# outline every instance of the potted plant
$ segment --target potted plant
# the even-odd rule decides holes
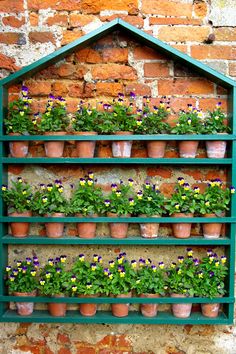
[[[188,106],[188,111],[183,111],[185,110],[180,111],[178,119],[176,126],[171,129],[171,133],[179,135],[180,134],[190,134],[188,135],[196,134],[200,134],[202,130],[202,124],[201,119],[203,115],[201,111],[195,108],[194,109],[190,103]],[[199,141],[188,139],[190,140],[179,141],[179,151],[180,157],[185,158],[195,158],[196,156]]]
[[[136,121],[136,126],[135,133],[140,134],[145,134],[156,135],[165,134],[169,133],[170,129],[170,125],[165,121],[168,117],[170,110],[169,106],[166,106],[164,102],[161,101],[159,107],[155,106],[151,109],[148,104],[148,99],[145,104],[142,112],[138,111],[138,117]],[[155,158],[160,158],[164,157],[166,145],[166,141],[150,140],[152,141],[147,141],[147,147],[148,157]]]
[[[176,185],[175,190],[171,197],[167,198],[167,202],[165,207],[169,214],[170,215],[175,218],[184,217],[188,218],[193,216],[197,206],[197,202],[198,198],[199,188],[197,187],[193,190],[191,189],[189,184],[185,182],[184,177],[179,177]],[[191,223],[176,223],[178,224],[173,223],[172,226],[174,236],[178,238],[186,238],[190,237],[191,231]]]
[[[133,288],[137,294],[141,297],[150,298],[156,298],[165,295],[165,286],[166,288],[165,276],[164,263],[160,261],[157,266],[153,264],[150,259],[143,260],[145,259],[140,258],[139,262],[139,266],[136,275],[136,281]],[[148,317],[155,317],[157,313],[158,306],[155,302],[151,304],[141,304],[140,309],[143,316]],[[135,260],[131,260],[131,267],[136,268],[137,263]]]
[[[94,176],[93,172],[89,172],[85,178],[80,178],[79,183],[72,196],[70,203],[70,212],[74,214],[78,217],[89,217],[89,218],[98,216],[101,212],[103,205],[103,198],[102,191],[100,187],[96,186],[96,180],[94,180]],[[82,238],[94,238],[96,234],[96,222],[78,222],[77,225],[77,229],[78,235]]]
[[[126,253],[120,253],[115,261],[109,261],[109,267],[104,269],[104,274],[105,276],[103,292],[113,297],[120,298],[127,298],[131,297],[132,291],[134,285],[135,279],[135,271],[132,267],[130,262],[126,258]],[[112,303],[111,308],[113,316],[120,317],[127,317],[129,310],[129,303]]]
[[[125,101],[123,93],[119,93],[118,97],[113,103],[112,107],[113,113],[114,131],[115,135],[132,135],[136,125],[135,115],[133,113],[133,101],[135,97],[135,94],[131,92],[129,102]],[[132,141],[121,140],[123,141],[112,141],[112,149],[113,157],[125,158],[131,156]]]
[[[235,187],[228,188],[223,186],[222,180],[218,179],[213,180],[209,182],[204,192],[200,196],[198,204],[198,211],[203,217],[218,218],[222,217],[229,208],[228,206],[230,202],[230,196],[235,193]],[[219,238],[221,234],[222,223],[202,223],[203,230],[203,234],[205,238],[212,239]]]
[[[208,111],[208,114],[205,119],[204,122],[202,133],[205,134],[226,134],[230,132],[231,128],[228,126],[226,124],[227,117],[223,112],[221,108],[221,102],[218,102],[214,110],[212,111]],[[206,146],[207,156],[210,158],[224,158],[225,155],[227,142],[219,140],[214,140],[216,141],[206,141]]]
[[[57,136],[66,135],[66,129],[68,125],[69,121],[66,110],[65,104],[66,104],[65,100],[61,97],[56,97],[50,93],[46,108],[46,109],[38,123],[38,127],[39,131],[47,135]],[[64,141],[44,141],[45,152],[47,157],[62,157],[64,149]]]
[[[102,289],[101,284],[102,286],[103,272],[102,261],[102,257],[95,254],[93,256],[93,261],[91,262],[85,260],[84,254],[80,254],[77,259],[72,268],[72,273],[78,281],[78,288],[76,292],[80,298],[87,298],[96,297],[100,295]],[[95,315],[97,310],[97,303],[80,303],[79,308],[81,315],[89,317]]]
[[[37,257],[36,256],[32,259],[28,257],[23,261],[15,260],[13,266],[9,265],[6,268],[6,286],[7,284],[9,294],[16,296],[20,296],[24,297],[29,296],[36,296],[37,280],[37,275],[39,264]],[[30,316],[33,312],[34,306],[34,302],[16,302],[17,313],[22,316]]]
[[[196,264],[192,256],[192,249],[188,247],[187,257],[179,256],[177,265],[174,261],[167,270],[167,284],[171,297],[183,298],[184,297],[194,297],[194,281],[196,274]],[[189,317],[191,313],[192,303],[173,303],[172,306],[172,311],[174,316],[180,318],[185,318]]]
[[[110,194],[106,198],[104,201],[104,208],[103,212],[109,217],[117,218],[122,217],[130,217],[133,210],[134,204],[134,200],[132,196],[132,190],[131,188],[134,181],[130,178],[129,184],[125,185],[122,180],[119,185],[115,183],[111,184],[111,188],[112,190]],[[123,238],[127,237],[128,227],[128,222],[124,223],[117,222],[109,223],[111,237],[116,238]]]
[[[76,112],[75,117],[72,118],[72,127],[74,134],[79,135],[96,135],[97,133],[95,130],[97,117],[99,113],[96,109],[90,107],[90,105],[85,106],[83,102],[81,101]],[[75,141],[76,152],[77,156],[81,158],[89,158],[94,157],[95,148],[96,142],[94,141]]]
[[[19,217],[28,217],[32,216],[33,202],[33,196],[31,186],[27,183],[23,181],[22,177],[18,177],[16,181],[11,182],[12,186],[10,188],[6,185],[2,185],[2,192],[1,194],[4,201],[7,205],[8,209],[8,216],[13,217]],[[10,225],[11,232],[14,237],[26,237],[29,232],[29,222],[11,222]]]
[[[164,211],[164,204],[165,200],[164,196],[160,193],[158,185],[151,185],[150,182],[146,182],[143,186],[143,189],[138,191],[134,199],[134,207],[133,214],[142,217],[161,217]],[[158,236],[159,227],[159,223],[141,223],[140,226],[141,236],[147,238],[153,238]]]
[[[6,133],[13,136],[16,135],[27,135],[32,134],[36,132],[36,119],[31,119],[31,111],[30,104],[32,100],[28,95],[28,89],[26,86],[22,86],[20,97],[19,99],[9,103],[8,112],[7,116],[4,120],[4,124],[6,129]],[[22,158],[27,156],[28,152],[29,141],[14,141],[9,143],[10,152],[12,157],[18,157]]]
[[[64,188],[60,180],[55,180],[54,184],[50,184],[46,185],[44,184],[40,184],[40,189],[35,193],[34,200],[34,211],[41,215],[48,217],[64,217],[68,212],[68,203],[64,196],[63,197]],[[52,223],[48,222],[45,223],[46,231],[47,236],[53,238],[57,238],[62,236],[64,228],[64,222],[54,222]]]
[[[196,288],[195,295],[201,297],[206,297],[213,298],[222,297],[226,293],[224,281],[228,271],[228,268],[226,264],[227,259],[224,255],[220,257],[215,253],[211,250],[208,250],[207,257],[204,257],[200,263],[198,273],[195,281],[196,283]],[[202,314],[207,317],[214,318],[218,316],[220,305],[219,303],[202,303],[201,306],[202,310]]]
[[[40,277],[38,287],[40,294],[56,298],[63,298],[67,292],[69,275],[65,268],[66,256],[62,254],[60,257],[52,258],[48,259],[48,261],[45,266],[40,269]],[[48,307],[49,313],[53,316],[60,317],[66,315],[66,310],[67,306],[66,303],[57,303],[49,302]]]

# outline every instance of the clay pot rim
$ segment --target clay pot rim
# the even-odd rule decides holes
[[[163,216],[159,214],[152,215],[140,214],[139,213],[138,217],[149,218],[149,217],[152,218],[158,217],[158,218]]]
[[[135,133],[128,131],[118,131],[113,134],[115,135],[132,135]]]
[[[188,213],[178,212],[180,213],[176,212],[172,214],[169,216],[174,217],[180,217],[181,214],[181,217],[194,217],[194,213]]]
[[[34,298],[37,294],[37,290],[34,290],[30,292],[21,292],[17,291],[13,292],[13,296],[26,296],[24,297],[29,296],[34,296]]]
[[[10,213],[8,213],[8,216],[15,216],[20,215],[25,216],[22,214],[30,214],[31,217],[32,213],[32,210],[27,210],[29,211],[21,212],[17,212],[17,211]],[[12,215],[15,214],[17,215]]]
[[[89,215],[84,216],[83,214],[79,213],[75,213],[75,216],[79,218],[95,218],[99,216],[97,213],[96,213]]]
[[[75,131],[74,130],[73,135],[97,135],[99,134],[95,131],[89,131],[85,132],[81,131]],[[85,142],[87,141],[82,141]]]
[[[118,217],[116,218],[123,217],[121,218],[126,217],[128,218],[131,217],[131,214],[119,215],[116,213],[108,212],[107,215],[109,217]]]
[[[65,213],[55,212],[51,214],[44,214],[44,217],[64,217],[65,215]]]
[[[52,136],[55,135],[53,136],[60,135],[67,135],[67,132],[65,131],[59,131],[55,132],[52,131],[48,132],[44,132],[44,135],[50,136],[51,134]],[[46,140],[45,142],[47,142]]]

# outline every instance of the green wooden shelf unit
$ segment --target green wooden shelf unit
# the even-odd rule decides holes
[[[116,19],[86,35],[0,81],[0,184],[6,184],[8,177],[8,165],[15,164],[87,164],[126,165],[141,164],[182,166],[189,165],[214,166],[221,165],[228,169],[228,182],[235,185],[236,181],[236,82],[202,63],[175,49],[120,19]],[[3,120],[7,113],[8,101],[8,89],[11,85],[22,82],[22,80],[30,77],[39,71],[57,62],[75,50],[83,48],[112,32],[117,30],[122,31],[131,36],[141,43],[154,49],[216,83],[228,90],[228,105],[230,114],[232,133],[227,135],[199,135],[191,136],[191,140],[228,140],[228,157],[223,159],[195,158],[197,159],[169,158],[156,159],[148,158],[95,158],[91,159],[71,158],[14,158],[8,157],[8,142],[14,140],[43,141],[50,140],[51,136],[17,136],[11,137],[4,135]],[[236,200],[232,201],[230,211],[226,217],[222,218],[222,222],[227,224],[227,235],[216,240],[211,240],[200,237],[192,237],[188,239],[177,239],[171,236],[163,238],[147,239],[136,236],[118,240],[107,237],[98,236],[94,239],[81,239],[77,237],[66,236],[59,239],[51,239],[43,236],[31,235],[23,239],[15,238],[8,234],[8,221],[19,221],[19,218],[7,217],[5,205],[1,199],[0,204],[0,316],[0,322],[87,323],[95,323],[160,324],[232,324],[234,316],[234,281],[236,206]],[[32,301],[38,303],[58,302],[62,300],[45,297],[22,298],[8,295],[4,284],[3,273],[8,260],[8,245],[65,245],[120,245],[171,246],[224,246],[229,263],[229,274],[227,280],[227,293],[225,297],[216,299],[202,298],[160,298],[156,299],[137,298],[121,299],[101,297],[89,299],[91,303],[107,304],[116,302],[143,303],[151,303],[156,302],[164,304],[179,303],[210,303],[219,302],[223,304],[223,310],[217,318],[208,318],[197,312],[193,312],[189,318],[185,319],[176,318],[168,311],[159,312],[156,317],[150,318],[144,317],[137,311],[131,311],[127,317],[122,318],[114,317],[109,311],[98,311],[94,317],[82,317],[78,311],[68,311],[66,317],[53,317],[45,310],[35,310],[31,316],[20,316],[13,310],[9,309],[9,301]],[[158,136],[146,135],[137,135],[132,137],[128,136],[124,140],[190,140],[188,135],[162,135]],[[104,140],[111,141],[125,138],[110,135],[96,136],[80,136],[68,135],[66,136],[54,136],[53,140]],[[171,223],[177,221],[170,218],[132,218],[129,222],[134,223],[151,220],[152,222]],[[191,222],[195,223],[210,222],[215,222],[215,218],[202,218],[198,217],[190,219],[179,218],[179,222]],[[35,223],[46,221],[56,221],[54,219],[39,217],[22,218],[20,220]],[[100,217],[90,220],[96,222],[125,222],[126,218],[117,219]],[[71,222],[88,221],[87,219],[72,217],[57,218],[57,221]],[[88,301],[88,299],[73,298],[62,299],[67,303],[73,304]]]

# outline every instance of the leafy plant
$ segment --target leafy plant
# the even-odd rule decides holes
[[[121,93],[119,94],[117,99],[115,99],[112,105],[113,109],[112,116],[113,114],[114,131],[124,131],[133,132],[135,128],[136,124],[135,115],[131,112],[133,112],[133,100],[135,96],[131,91],[130,95],[130,99],[131,100],[127,101],[124,99],[124,95]]]
[[[115,130],[115,126],[113,112],[113,108],[111,104],[105,104],[107,103],[103,104],[103,111],[99,112],[97,115],[95,122],[95,131],[99,133],[100,134],[109,134],[114,132]]]
[[[22,178],[18,176],[17,181],[12,181],[12,187],[8,187],[7,185],[2,185],[2,192],[1,194],[3,199],[6,203],[8,207],[8,212],[9,214],[15,212],[21,213],[30,210],[32,210],[33,206],[33,196],[31,186],[27,183],[23,182]]]
[[[224,133],[228,133],[232,130],[231,129],[230,127],[226,125],[226,121],[227,117],[223,112],[221,108],[221,102],[218,102],[215,109],[212,110],[214,111],[208,111],[208,114],[205,119],[204,122],[202,130],[203,135],[204,134],[211,134]]]
[[[45,112],[42,116],[40,122],[39,120],[38,127],[39,131],[44,132],[57,132],[64,131],[67,127],[69,123],[69,121],[66,110],[65,104],[66,104],[65,100],[61,97],[56,97],[52,95],[49,95],[49,97],[46,108]]]
[[[164,211],[164,208],[165,198],[162,193],[161,194],[157,185],[152,185],[148,182],[147,182],[143,185],[143,189],[138,191],[134,199],[134,207],[133,214],[138,215],[144,214],[148,216],[158,215],[162,215]]]
[[[161,104],[157,107],[158,106],[153,106],[152,111],[147,103],[144,107],[142,111],[138,111],[138,117],[136,121],[136,124],[135,133],[140,134],[161,134],[168,133],[170,130],[170,125],[165,121],[167,118],[169,114],[170,110],[170,108],[163,103],[159,103]]]
[[[72,196],[70,203],[70,212],[75,213],[80,213],[85,216],[97,214],[101,213],[103,206],[103,199],[102,190],[96,185],[96,181],[94,178],[93,172],[89,172],[85,178],[81,178],[77,187],[75,191]]]
[[[88,105],[87,107],[81,102],[76,113],[74,118],[72,118],[72,129],[75,131],[84,132],[88,132],[95,131],[96,123],[97,118],[99,113],[96,109],[92,108]]]
[[[201,111],[196,109],[195,107],[194,109],[190,103],[188,106],[188,111],[184,111],[184,110],[180,111],[178,119],[176,126],[171,129],[171,133],[176,134],[201,134],[203,121],[201,119],[203,115]]]
[[[27,135],[36,133],[36,119],[31,119],[31,111],[30,104],[32,100],[28,95],[28,89],[26,86],[22,86],[22,88],[19,99],[9,103],[8,114],[6,118],[4,118],[4,124],[6,128],[6,134],[13,133],[18,133],[23,135]]]
[[[6,276],[6,284],[8,288],[9,293],[11,294],[15,292],[26,293],[35,291],[37,287],[38,281],[37,277],[39,264],[38,259],[35,255],[32,259],[28,257],[23,261],[19,260],[15,260],[13,266],[10,265],[6,266],[5,272]]]
[[[111,188],[112,190],[110,194],[108,195],[104,201],[104,207],[103,211],[104,213],[108,213],[108,212],[117,214],[118,216],[122,215],[126,215],[132,213],[134,206],[134,200],[132,196],[133,193],[131,188],[133,184],[133,180],[129,178],[129,184],[125,185],[122,180],[120,184],[121,185],[114,184],[116,183],[111,184]]]
[[[68,213],[68,203],[64,196],[63,197],[64,188],[60,180],[55,180],[54,184],[49,183],[51,184],[46,185],[44,184],[40,184],[40,189],[35,193],[33,205],[33,210],[37,212],[40,215],[44,215],[56,213]]]

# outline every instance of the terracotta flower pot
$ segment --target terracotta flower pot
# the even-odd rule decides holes
[[[75,144],[77,157],[84,158],[90,158],[94,157],[95,148],[96,144],[96,141],[76,141]],[[76,132],[73,134],[78,135],[97,135],[97,132]]]
[[[142,223],[141,222],[140,227],[141,236],[145,238],[156,238],[158,235],[159,227],[159,223]],[[138,215],[141,217],[146,217],[146,215]],[[161,217],[158,215],[154,216],[152,217]]]
[[[110,234],[112,238],[117,238],[121,239],[122,238],[126,238],[127,236],[129,223],[109,223]],[[110,217],[118,217],[118,215],[114,213],[108,213],[107,216]],[[121,217],[130,217],[130,215],[128,214],[123,216]]]
[[[172,304],[172,311],[174,316],[180,318],[187,318],[189,317],[191,313],[192,305],[191,303],[182,303],[178,304],[176,303]],[[187,297],[183,294],[177,294],[173,293],[172,295],[171,293],[171,297],[180,297],[182,298]]]
[[[125,304],[126,303],[114,303],[110,305],[112,306],[111,307],[112,315],[116,317],[126,317],[128,315],[129,311],[129,303]],[[127,293],[129,294],[124,294],[116,295],[116,298],[122,298],[131,297],[131,293]]]
[[[211,318],[213,318],[217,317],[219,313],[220,305],[219,303],[202,303],[201,306],[201,308],[203,316]]]
[[[45,141],[44,144],[45,149],[45,153],[47,157],[53,157],[51,158],[61,157],[63,156],[64,148],[64,141]],[[57,136],[66,135],[66,132],[62,132],[46,132],[43,134],[48,135]]]
[[[158,304],[152,303],[153,304],[149,303],[151,304],[140,304],[140,310],[143,316],[148,317],[155,317],[157,314]],[[158,294],[141,294],[140,297],[147,298],[158,298],[161,296]]]
[[[62,222],[54,222],[52,223],[45,223],[46,233],[47,236],[51,238],[58,238],[62,236],[63,235],[64,227],[64,223]],[[54,213],[50,215],[44,215],[47,217],[63,217],[66,215],[62,213]]]
[[[226,149],[227,142],[225,141],[206,141],[206,147],[207,157],[210,158],[223,158],[225,157]]]
[[[27,237],[29,233],[29,231],[30,223],[26,222],[12,222],[11,224],[10,222],[10,227],[12,235],[12,236],[20,238]],[[10,217],[31,217],[32,215],[32,211],[27,211],[22,213],[14,212],[9,214]]]
[[[51,315],[55,317],[64,317],[66,315],[67,305],[66,303],[55,303],[51,302],[53,303],[48,303],[48,310],[50,314]],[[63,298],[64,296],[64,294],[57,294],[52,297],[59,298]]]
[[[215,239],[219,238],[221,234],[222,224],[223,223],[203,223],[202,225],[204,238],[209,239]],[[205,214],[204,217],[210,217],[215,218],[218,217],[214,214]]]
[[[148,157],[153,158],[163,158],[165,153],[166,143],[167,145],[166,141],[148,141],[147,144],[147,149]]]
[[[176,223],[178,224],[173,223],[172,226],[173,233],[174,237],[179,238],[189,238],[191,234],[191,223]],[[183,217],[190,218],[188,217],[193,217],[193,214],[191,213],[186,213],[188,214],[182,213],[175,213],[171,215],[173,216],[171,217],[178,218]]]
[[[13,141],[9,143],[9,147],[11,156],[14,157],[18,158],[22,158],[26,157],[28,153],[29,141]],[[8,135],[15,136],[21,136],[21,134],[17,133],[11,133]]]
[[[179,141],[179,154],[181,158],[195,158],[196,156],[198,146],[199,142],[200,141]]]
[[[96,226],[97,226],[95,222],[83,222],[81,223],[77,223],[76,228],[77,226],[77,232],[79,237],[82,238],[94,238],[96,235]],[[82,214],[76,214],[76,217],[83,217]],[[99,216],[95,214],[91,217],[96,217]]]
[[[90,317],[95,315],[97,310],[97,304],[95,303],[82,303],[80,304],[79,305],[79,310],[82,316]],[[84,298],[94,298],[98,296],[96,295],[80,295],[77,297]]]
[[[133,141],[113,141],[112,144],[112,151],[113,157],[122,158],[127,158],[131,156],[132,142]],[[132,132],[120,131],[118,132],[116,132],[115,135],[132,135]]]
[[[32,314],[33,312],[34,307],[34,303],[32,302],[16,302],[17,313],[22,316],[28,316]],[[36,291],[32,291],[34,292],[14,292],[13,295],[16,296],[20,296],[25,297],[34,296],[35,298],[36,294]]]

